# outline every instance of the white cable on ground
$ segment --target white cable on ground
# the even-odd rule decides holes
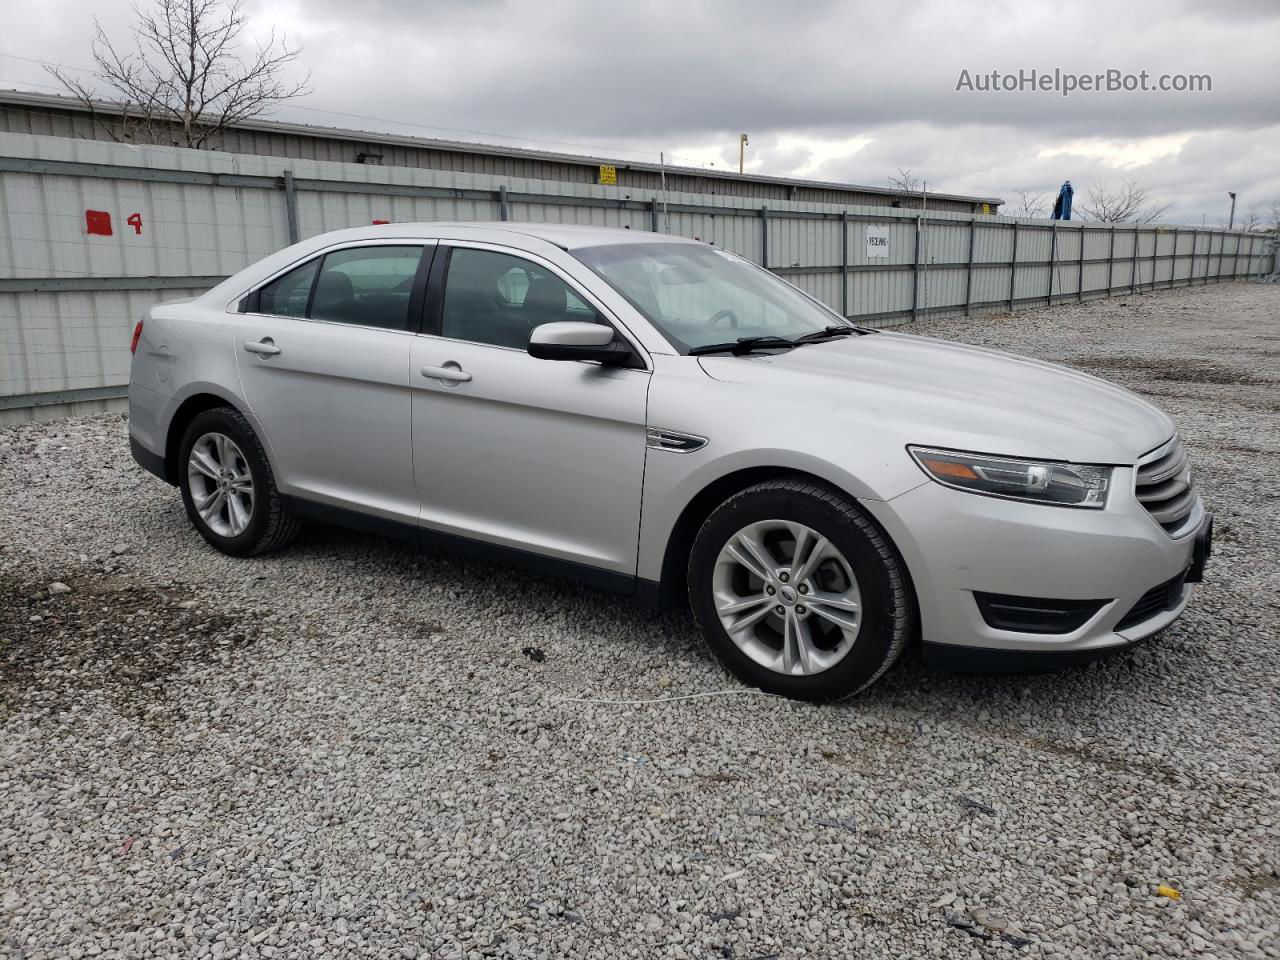
[[[650,699],[632,700],[622,700],[564,697],[555,698],[552,702],[568,702],[609,705],[646,705],[731,695],[751,695],[781,699],[787,699],[778,695],[755,689],[728,689],[723,690]]]

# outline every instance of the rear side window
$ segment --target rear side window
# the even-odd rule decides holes
[[[375,246],[343,250],[325,255],[308,314],[312,318],[356,325],[405,331],[409,325],[409,306],[415,278],[423,252],[422,246]]]
[[[276,279],[262,288],[259,293],[258,312],[287,317],[305,317],[311,289],[319,264],[319,260],[314,260]]]

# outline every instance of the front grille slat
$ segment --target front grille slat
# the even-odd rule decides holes
[[[1189,514],[1197,496],[1189,486],[1185,491],[1174,498],[1162,501],[1158,504],[1145,504],[1149,512],[1155,520],[1163,526],[1175,525]]]
[[[1158,503],[1172,499],[1190,488],[1190,483],[1180,476],[1175,476],[1170,479],[1146,488],[1139,488],[1137,499],[1145,505]]]
[[[1149,465],[1144,466],[1141,480],[1150,484],[1157,484],[1177,475],[1184,470],[1187,464],[1187,458],[1184,450],[1180,446],[1176,451],[1176,456],[1168,457]]]
[[[1153,452],[1146,461],[1138,463],[1135,491],[1138,500],[1150,514],[1170,535],[1179,536],[1184,533],[1183,527],[1195,509],[1199,499],[1189,472],[1187,455],[1180,438],[1175,435],[1167,444]]]

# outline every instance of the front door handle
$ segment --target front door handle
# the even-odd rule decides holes
[[[258,341],[249,341],[244,344],[244,349],[248,352],[263,356],[273,356],[281,353],[281,349],[275,345],[272,339],[268,337]]]
[[[421,368],[421,374],[425,377],[451,383],[471,382],[472,374],[464,372],[456,363],[448,363],[442,366],[425,366]]]

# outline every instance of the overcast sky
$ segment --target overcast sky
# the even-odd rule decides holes
[[[256,32],[275,26],[301,45],[313,92],[277,116],[311,123],[494,142],[656,161],[660,150],[680,162],[737,169],[738,133],[749,133],[748,171],[880,185],[898,168],[909,168],[938,191],[1002,197],[1013,207],[1020,191],[1051,198],[1064,178],[1073,181],[1079,197],[1095,184],[1137,179],[1170,208],[1169,222],[1226,224],[1229,189],[1239,194],[1238,211],[1269,209],[1280,196],[1280,8],[1278,0],[1156,0],[960,2],[653,2],[401,0],[248,0]],[[30,57],[75,67],[89,66],[89,24],[82,0],[34,0],[8,21],[0,45],[0,86],[49,91],[50,79]],[[1072,71],[1210,75],[1210,92],[957,92],[961,74]],[[92,7],[110,35],[128,40],[130,0],[96,0]]]

